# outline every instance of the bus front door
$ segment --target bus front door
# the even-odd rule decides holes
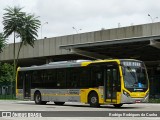
[[[117,67],[113,66],[107,66],[107,69],[105,69],[104,78],[104,88],[105,86],[104,91],[104,99],[105,99],[107,103],[113,103],[113,104],[117,102],[117,92],[116,85],[118,77],[118,71]]]
[[[24,89],[23,87],[24,93],[24,99],[30,99],[31,95],[31,77],[27,71],[24,76],[24,77],[25,78],[23,83]]]

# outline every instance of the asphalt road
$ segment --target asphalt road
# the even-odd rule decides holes
[[[45,105],[35,105],[33,101],[10,101],[0,100],[0,120],[50,120],[72,120],[70,119],[82,120],[86,119],[93,120],[102,120],[100,119],[107,120],[134,120],[156,120],[154,119],[160,120],[160,117],[156,117],[156,116],[160,116],[160,104],[151,104],[147,103],[145,104],[139,103],[141,104],[136,104],[124,105],[123,107],[119,108],[115,108],[111,105],[104,105],[99,108],[92,108],[88,105],[77,103],[67,103],[62,106],[54,105],[54,103],[50,102]],[[11,117],[4,117],[6,116],[13,116]],[[53,116],[51,117],[48,116]]]

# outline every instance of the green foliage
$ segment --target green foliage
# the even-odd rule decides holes
[[[3,33],[0,33],[0,52],[2,52],[4,47],[5,47],[6,43],[6,41],[5,37]]]
[[[16,100],[16,97],[12,95],[4,94],[6,95],[0,95],[0,100]]]
[[[9,37],[13,32],[14,34],[14,41],[13,52],[14,62],[12,70],[13,72],[11,75],[9,72],[11,67],[8,65],[3,65],[1,70],[2,70],[1,76],[0,81],[4,82],[5,81],[9,81],[13,79],[14,81],[15,79],[16,67],[17,65],[20,52],[22,46],[27,44],[32,46],[32,47],[34,46],[34,42],[38,36],[37,31],[38,33],[38,29],[40,26],[40,22],[37,18],[39,17],[36,17],[32,14],[28,14],[24,12],[22,12],[22,8],[18,7],[14,6],[16,7],[8,7],[4,9],[5,11],[5,13],[3,15],[3,22],[2,22],[4,26],[3,31],[4,29],[4,37]],[[16,38],[19,38],[17,37],[21,38],[21,42],[19,47],[17,56],[17,60],[16,61],[15,44]],[[11,87],[14,87],[13,83],[11,81]],[[11,88],[11,93],[13,93],[12,90]],[[5,71],[8,70],[8,72]],[[13,78],[12,76],[13,74]]]
[[[24,12],[22,12],[22,8],[18,7],[14,6],[16,7],[8,7],[4,9],[5,11],[3,18],[3,22],[4,28],[3,27],[5,37],[7,37],[14,33],[14,48],[13,53],[14,59],[14,69],[15,69],[17,64],[20,52],[21,49],[23,45],[27,45],[27,44],[33,47],[34,47],[34,42],[38,36],[38,29],[40,26],[40,20],[39,22],[38,17],[34,17],[36,16],[32,14],[28,14]],[[16,58],[15,53],[15,38],[19,38],[17,37],[21,38],[21,42],[19,47],[17,57],[17,61],[15,61]]]
[[[5,63],[4,64],[0,63],[0,83],[10,83],[13,79],[13,65],[12,65]]]
[[[149,99],[149,103],[160,103],[160,99]]]
[[[13,7],[10,7],[3,9],[7,12],[3,14],[3,16],[4,14],[3,21],[4,28],[3,28],[5,36],[6,37],[10,36],[13,32],[16,32],[18,35],[18,31],[19,33],[21,26],[22,28],[23,23],[22,19],[25,14],[24,12],[21,12],[22,8],[17,7],[11,8]]]
[[[25,46],[26,45],[28,44],[31,45],[33,48],[34,42],[36,39],[37,36],[38,38],[38,29],[40,25],[40,22],[37,18],[39,17],[34,17],[36,16],[30,14],[26,14],[23,19],[24,23],[23,21],[24,24],[22,28],[19,32],[20,34],[21,40]]]
[[[16,7],[10,7],[3,9],[7,12],[2,15],[4,15],[3,18],[4,31],[5,37],[11,36],[10,35],[14,32],[16,33],[16,37],[20,37],[21,39],[22,44],[25,45],[29,44],[29,46],[30,44],[33,48],[34,42],[38,36],[37,31],[38,33],[38,29],[40,26],[40,20],[39,22],[38,17],[36,17],[32,14],[28,14],[24,12],[22,12],[22,8],[18,7],[14,6]]]

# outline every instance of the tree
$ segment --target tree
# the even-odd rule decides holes
[[[11,35],[13,32],[14,34],[14,42],[13,53],[14,59],[13,57],[14,61],[14,71],[16,68],[15,53],[15,42],[16,36],[17,38],[20,30],[20,29],[23,25],[23,20],[22,20],[24,15],[26,14],[23,12],[21,12],[22,8],[17,7],[11,8],[13,7],[9,7],[4,9],[6,12],[5,14],[4,12],[3,23],[4,27],[3,30],[4,28],[4,33],[5,37],[7,37]],[[14,73],[15,75],[15,70]],[[17,33],[17,37],[16,35]]]
[[[13,85],[13,83],[12,83],[15,79],[16,70],[16,66],[15,51],[15,42],[16,36],[17,38],[19,33],[21,26],[22,28],[23,23],[22,19],[25,13],[20,11],[22,10],[21,9],[23,8],[15,7],[13,8],[10,7],[3,9],[7,12],[5,13],[4,14],[3,21],[4,29],[3,27],[5,37],[7,37],[11,35],[13,32],[14,34],[14,42],[13,53],[14,59],[13,57],[14,61],[13,66],[14,66],[13,71],[13,81],[11,81],[11,88]],[[11,95],[12,93],[12,88],[11,90]],[[17,37],[16,35],[17,33]]]
[[[0,63],[0,86],[1,92],[2,92],[1,89],[2,90],[2,85],[4,88],[4,86],[8,88],[5,92],[7,92],[4,94],[8,93],[7,94],[9,93],[10,90],[10,92],[14,90],[12,90],[13,88],[14,87],[10,86],[10,82],[13,78],[13,65],[5,63],[1,64],[3,63]]]
[[[18,60],[19,54],[22,46],[25,45],[29,44],[30,45],[33,47],[34,46],[34,42],[38,36],[37,31],[38,33],[38,29],[40,26],[40,22],[37,18],[39,17],[34,17],[36,16],[29,14],[25,14],[27,13],[20,11],[23,9],[19,7],[14,6],[16,7],[9,7],[4,9],[6,12],[3,17],[4,33],[5,37],[7,37],[11,35],[13,32],[14,36],[14,45],[13,50],[14,62],[13,77],[15,80],[16,67]],[[17,62],[16,60],[15,45],[15,41],[17,37],[21,38],[21,42],[19,48],[17,58]]]
[[[4,47],[5,47],[6,43],[6,41],[5,37],[3,33],[0,33],[0,52],[2,52]]]
[[[28,44],[32,46],[33,48],[34,46],[34,42],[36,39],[37,36],[38,38],[38,34],[37,34],[39,26],[40,26],[40,22],[37,18],[39,17],[36,17],[32,14],[28,14],[24,16],[23,19],[23,26],[19,32],[19,37],[21,38],[21,42],[19,48],[17,56],[17,61],[18,63],[18,59],[21,48],[23,45],[27,45]]]
[[[5,63],[1,64],[3,63],[0,63],[0,83],[3,83],[1,82],[5,83],[9,82],[13,79],[13,75],[12,77],[13,73],[13,65]]]
[[[20,51],[22,46],[25,45],[29,44],[30,45],[33,47],[34,47],[34,42],[38,36],[37,31],[38,33],[38,29],[40,26],[40,22],[37,18],[39,17],[36,17],[32,14],[25,14],[27,13],[20,11],[23,9],[19,7],[13,7],[15,8],[10,7],[3,9],[7,12],[5,14],[4,12],[3,23],[4,27],[4,31],[5,37],[7,37],[14,33],[14,48],[13,52],[14,56],[14,63],[16,63],[15,58],[15,39],[18,37],[22,38],[21,39],[21,41],[18,52],[17,59],[18,61],[19,53]]]

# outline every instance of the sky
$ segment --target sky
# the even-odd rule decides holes
[[[160,9],[159,0],[0,0],[0,32],[3,32],[3,23],[2,25],[3,18],[3,14],[5,13],[4,9],[8,6],[12,7],[16,6],[23,7],[22,11],[36,15],[34,16],[39,16],[39,20],[41,21],[41,26],[39,30],[38,31],[38,35],[39,35],[37,39],[40,39],[45,37],[49,38],[52,37],[61,36],[80,33],[96,31],[103,29],[109,29],[113,28],[129,26],[134,25],[143,24],[154,22],[159,22],[160,20],[160,15],[159,13]],[[13,36],[8,37],[8,43],[13,43]],[[150,14],[150,17],[147,15]]]

